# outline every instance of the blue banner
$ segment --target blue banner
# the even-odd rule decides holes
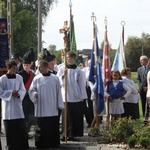
[[[5,61],[9,59],[9,53],[8,44],[8,40],[7,25],[7,19],[5,18],[0,18],[0,68],[4,68],[5,66]]]
[[[97,80],[97,86],[95,92],[97,94],[96,98],[97,96],[97,111],[99,115],[102,111],[103,111],[105,106],[103,105],[105,105],[104,102],[104,87],[102,79],[101,67],[100,60],[100,48],[99,50],[97,35],[96,38],[93,42],[93,46],[92,50],[91,54],[91,58],[90,71],[88,80],[94,84],[95,84],[95,79],[94,79],[96,76]],[[95,59],[94,55],[96,55],[96,64],[95,64],[95,60],[93,59]],[[95,69],[96,69],[96,75],[94,70]],[[94,48],[97,48],[96,49],[94,52]],[[97,46],[95,47],[94,46],[95,44]],[[95,68],[94,65],[95,66],[97,67]],[[96,51],[96,54],[95,52]]]

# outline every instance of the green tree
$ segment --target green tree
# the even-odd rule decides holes
[[[47,49],[49,51],[51,51],[49,52],[55,55],[57,60],[57,64],[60,64],[62,62],[61,58],[62,54],[62,50],[56,50],[56,45],[52,44],[50,44]]]
[[[57,64],[63,63],[62,62],[61,58],[62,52],[62,50],[57,50],[56,52],[55,50],[55,55],[57,60]]]
[[[0,8],[2,8],[1,12],[2,10],[1,14],[2,12],[1,17],[6,17],[7,15],[7,11],[5,3],[4,4],[3,0],[0,0]]]
[[[136,71],[137,69],[140,65],[139,59],[142,54],[148,56],[149,58],[150,54],[150,34],[148,34],[142,33],[141,37],[140,38],[132,36],[128,37],[125,47],[125,51],[126,57],[127,66],[131,68],[132,71]]]
[[[33,15],[38,16],[38,0],[13,0],[13,4],[14,2],[16,6],[16,12],[19,12],[23,10],[24,9],[26,9],[32,12]],[[44,20],[45,18],[45,16],[46,18],[48,14],[53,5],[54,2],[57,3],[57,0],[44,0],[40,1],[42,2],[42,15]]]
[[[36,17],[32,15],[31,11],[30,11],[26,9],[24,10],[23,10],[16,14],[14,22],[15,25],[13,29],[14,37],[14,50],[20,54],[21,56],[26,52],[28,51],[30,47],[32,47],[36,48],[37,42],[37,28],[33,28],[36,27],[37,22],[36,21]]]
[[[111,64],[113,64],[116,52],[116,50],[115,49],[111,49],[110,52],[110,60]]]
[[[14,51],[19,53],[22,57],[24,53],[28,51],[30,47],[33,47],[36,51],[37,49],[37,38],[38,20],[38,0],[14,0],[12,1],[13,9],[13,24],[14,42]],[[52,8],[54,2],[57,3],[57,0],[42,0],[42,20],[42,24],[44,24],[46,18],[49,12]],[[5,0],[1,0],[0,2],[3,2],[7,7],[7,1]],[[3,10],[7,10],[6,6]],[[5,16],[6,17],[7,17],[6,13]]]
[[[48,50],[53,54],[55,54],[56,50],[56,45],[51,44],[50,46],[49,44]]]

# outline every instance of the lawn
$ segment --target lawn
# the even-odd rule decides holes
[[[133,83],[137,83],[137,72],[133,72],[130,74],[132,74],[131,79],[135,82]]]
[[[133,80],[136,85],[136,86],[138,90],[137,77],[137,72],[132,72],[132,76],[131,79]],[[142,109],[141,100],[139,102],[139,108],[140,114],[140,118],[143,119]]]

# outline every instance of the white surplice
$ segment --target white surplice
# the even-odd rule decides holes
[[[6,75],[4,75],[0,77],[0,97],[2,100],[2,118],[5,120],[17,119],[24,118],[24,115],[22,107],[22,101],[24,97],[26,92],[23,81],[22,77],[20,75],[16,74],[16,78],[8,79]],[[12,96],[12,91],[15,90],[19,92],[20,97],[18,98],[16,98]]]
[[[84,100],[82,99],[87,99],[86,86],[86,81],[85,83],[86,79],[85,74],[79,67],[74,68],[76,69],[67,69],[67,102],[79,102]],[[57,74],[58,78],[59,76],[60,81],[62,94],[64,102],[65,102],[65,82],[63,77],[62,79],[62,75],[64,71],[65,67],[63,65],[59,70]]]
[[[38,117],[43,117],[58,116],[58,109],[63,109],[64,107],[64,106],[61,93],[60,86],[59,78],[56,75],[50,74],[50,76],[44,76],[41,74],[37,74],[39,75],[35,76],[30,87],[29,92],[28,90],[30,98],[33,102],[35,106],[35,116]],[[35,95],[36,92],[38,95],[38,99],[35,99],[34,95]]]

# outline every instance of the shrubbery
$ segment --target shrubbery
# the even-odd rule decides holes
[[[122,119],[119,119],[114,122],[113,123],[110,129],[107,128],[104,132],[103,135],[103,141],[106,143],[119,143],[121,142],[129,145],[130,148],[138,147],[143,148],[150,148],[150,126],[143,126],[142,122],[139,120],[133,120],[129,118],[130,119],[124,118],[120,118]]]

